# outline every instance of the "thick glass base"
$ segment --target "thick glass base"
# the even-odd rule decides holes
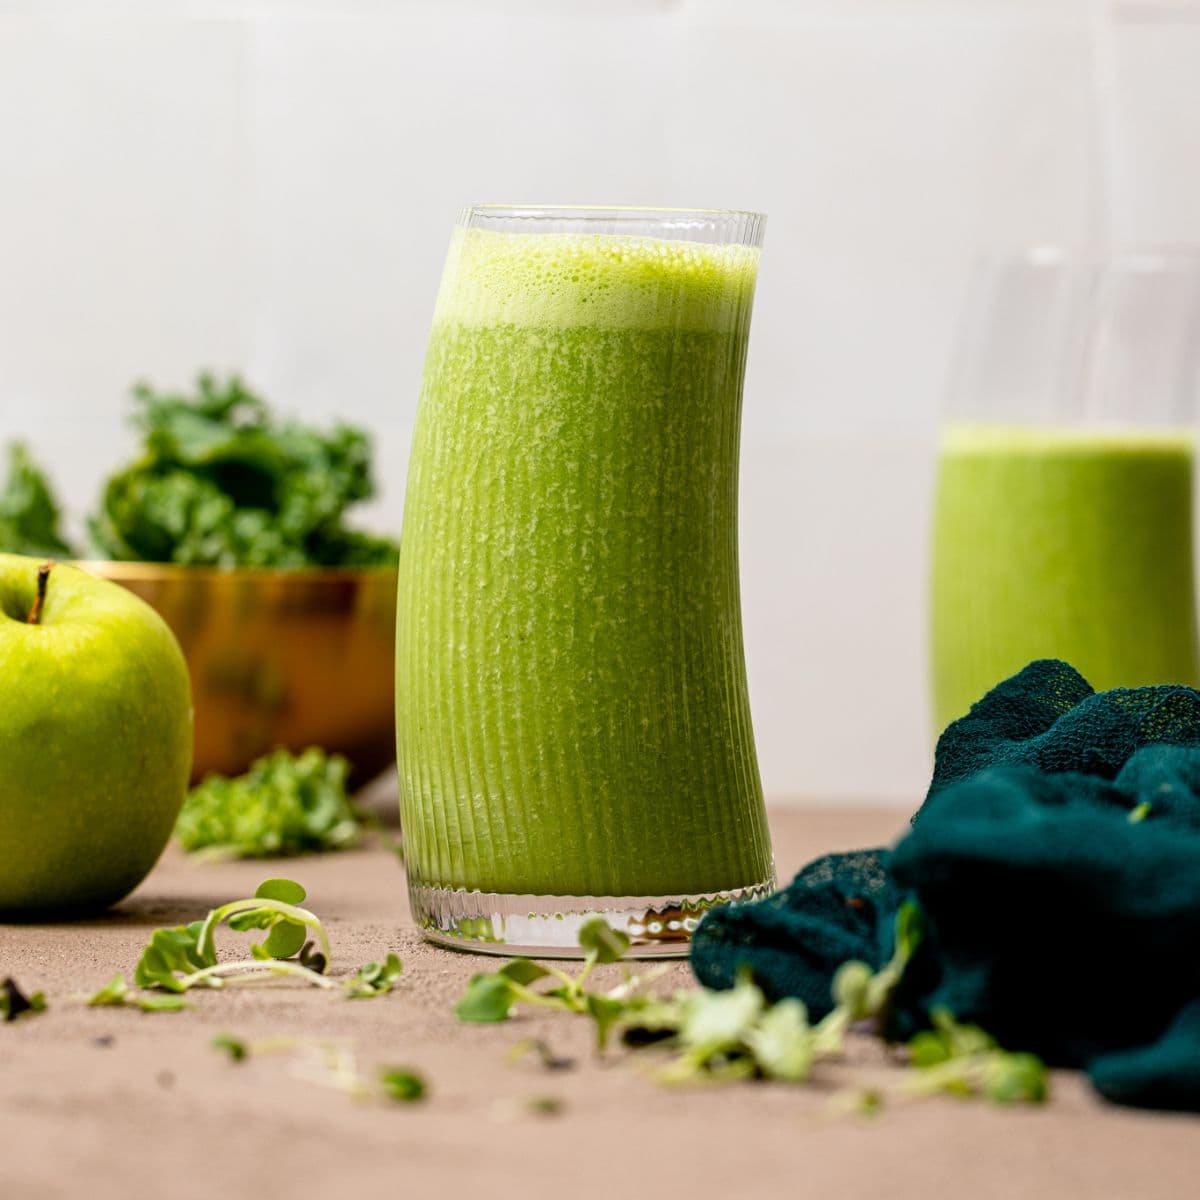
[[[773,870],[768,879],[742,887],[708,894],[677,897],[586,897],[507,894],[434,887],[413,881],[409,889],[413,916],[428,941],[459,950],[510,957],[519,956],[572,959],[585,957],[578,944],[578,931],[585,922],[598,916],[630,938],[629,958],[686,957],[692,933],[706,910],[732,902],[762,899],[776,889]]]

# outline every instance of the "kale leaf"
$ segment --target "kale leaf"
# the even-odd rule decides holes
[[[0,551],[40,557],[77,557],[59,529],[60,510],[47,477],[34,461],[23,444],[15,441],[7,447],[7,476],[0,494]]]
[[[347,761],[312,746],[296,757],[282,748],[255,761],[246,774],[233,778],[212,775],[188,793],[174,831],[184,850],[203,851],[222,857],[263,858],[342,848],[358,841],[363,826],[346,793]]]
[[[135,387],[135,425],[144,441],[141,457],[109,479],[88,528],[98,549],[111,559],[200,565],[282,567],[390,565],[397,560],[396,542],[346,527],[344,510],[376,493],[370,469],[371,444],[366,432],[340,423],[327,432],[275,417],[265,402],[235,376],[223,381],[202,373],[194,395],[159,393],[146,385]]]

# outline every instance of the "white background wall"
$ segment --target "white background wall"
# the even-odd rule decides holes
[[[131,441],[121,424],[132,379],[182,384],[200,367],[236,368],[281,405],[313,419],[349,418],[376,431],[383,492],[373,523],[397,526],[423,346],[451,220],[465,201],[539,201],[759,208],[770,216],[747,382],[742,523],[744,597],[753,704],[766,787],[774,796],[917,799],[931,758],[925,675],[924,587],[932,441],[953,331],[974,256],[1031,242],[1200,241],[1200,4],[1019,0],[292,0],[240,4],[215,0],[0,0],[0,437],[24,435],[53,468],[68,504],[81,513]]]

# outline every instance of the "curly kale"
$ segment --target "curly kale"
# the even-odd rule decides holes
[[[262,858],[336,849],[355,844],[361,836],[362,824],[346,793],[347,760],[313,747],[296,756],[281,748],[255,761],[246,774],[233,778],[210,776],[187,795],[174,832],[185,851],[205,851],[219,857]]]
[[[99,550],[110,558],[198,565],[281,567],[390,565],[398,559],[396,542],[346,527],[345,509],[375,494],[370,468],[371,444],[365,432],[340,423],[327,433],[273,416],[266,403],[235,376],[223,382],[201,374],[195,396],[158,393],[145,384],[135,388],[135,423],[144,441],[142,456],[110,479],[88,527]]]
[[[40,557],[76,557],[75,553],[60,531],[60,510],[47,477],[34,461],[23,444],[14,441],[7,448],[7,476],[0,494],[0,551]]]

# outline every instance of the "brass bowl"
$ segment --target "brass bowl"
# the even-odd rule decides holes
[[[215,568],[99,561],[80,563],[84,569],[125,586],[156,609],[177,636],[191,671],[195,716],[194,776],[242,773],[253,759],[279,745],[297,751],[313,745],[347,756],[357,781],[366,781],[394,762],[394,645],[396,590],[396,568],[316,569]]]

